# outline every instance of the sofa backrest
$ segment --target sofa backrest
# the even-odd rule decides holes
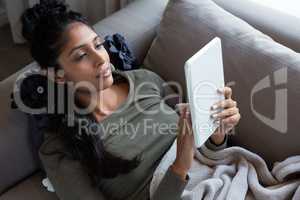
[[[239,18],[226,11],[211,0],[170,0],[165,11],[157,36],[152,45],[145,60],[146,67],[158,73],[166,80],[179,82],[185,90],[184,62],[215,37],[221,38],[222,42],[224,69],[226,84],[230,84],[233,89],[233,97],[238,103],[242,117],[237,128],[238,134],[232,137],[233,145],[238,145],[258,154],[266,160],[270,165],[276,161],[279,161],[291,156],[300,154],[299,142],[300,138],[299,129],[299,123],[296,117],[300,111],[300,107],[296,105],[300,98],[300,54],[280,44]],[[208,66],[198,66],[203,68],[203,74]]]
[[[219,6],[231,13],[247,22],[257,29],[270,36],[276,41],[300,53],[300,27],[299,23],[300,19],[300,15],[296,16],[287,13],[282,11],[276,10],[265,5],[259,3],[252,0],[214,0]]]
[[[163,12],[168,1],[169,0],[136,0],[135,2],[130,4],[126,7],[120,11],[100,21],[94,25],[97,33],[102,36],[111,35],[115,33],[119,33],[125,37],[138,60],[139,64],[142,63],[153,40],[156,34],[156,30],[158,26]]]

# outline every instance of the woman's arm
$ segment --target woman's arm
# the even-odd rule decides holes
[[[173,164],[169,169],[157,189],[153,196],[153,200],[168,199],[176,199],[180,200],[183,191],[187,183],[189,178],[187,173],[191,166],[194,156],[194,139],[192,129],[191,117],[189,111],[188,104],[183,104],[180,110],[180,117],[178,125],[177,147],[177,151],[176,158]],[[215,118],[221,120],[222,124],[210,138],[206,143],[207,147],[213,150],[217,150],[225,148],[227,141],[227,135],[230,130],[239,123],[240,116],[239,111],[237,107],[236,102],[231,99],[232,94],[232,90],[226,86],[221,92],[223,92],[225,96],[225,101],[218,102],[214,108],[223,108],[224,110],[218,113]]]
[[[92,185],[89,176],[85,172],[82,166],[79,161],[73,160],[68,158],[64,152],[64,147],[58,136],[47,134],[45,136],[45,141],[41,147],[39,152],[40,158],[42,162],[48,177],[52,184],[59,199],[64,200],[107,200],[100,191],[99,189]]]
[[[174,162],[171,166],[167,171],[155,192],[153,196],[152,200],[177,200],[181,199],[181,196],[188,182],[189,178],[187,173],[191,166],[193,160],[194,154],[194,139],[191,126],[191,121],[190,114],[186,104],[180,112],[180,117],[178,123],[177,148],[176,158]]]
[[[151,200],[181,200],[181,197],[184,190],[188,182],[189,178],[187,175],[184,181],[182,178],[182,176],[174,172],[172,167],[173,165],[167,170],[167,171],[159,185],[152,197]]]

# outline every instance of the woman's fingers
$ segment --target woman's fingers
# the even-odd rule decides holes
[[[224,94],[225,98],[227,99],[231,99],[232,95],[232,89],[229,87],[224,86],[226,87],[218,89],[218,92],[222,94]]]
[[[187,110],[185,109],[189,109],[189,104],[187,103],[178,103],[180,104],[176,104],[175,109],[179,111],[180,116]]]
[[[211,109],[216,112],[211,115],[214,119],[215,121],[220,123],[221,132],[224,134],[229,133],[227,132],[235,127],[238,123],[241,117],[239,110],[237,107],[237,102],[233,100],[232,99],[232,89],[228,87],[224,87],[224,88],[217,90],[221,93],[225,95],[225,100],[220,101],[214,104]]]
[[[179,174],[183,175],[183,179],[185,179],[187,171],[190,169],[194,155],[194,137],[192,131],[191,120],[191,116],[189,111],[188,104],[184,104],[184,105],[181,104],[179,109],[180,117],[178,125],[178,133],[179,131],[177,138],[177,151],[176,158],[172,166],[173,166],[173,170]]]
[[[180,139],[186,135],[188,134],[186,133],[190,133],[192,132],[191,123],[191,115],[189,109],[189,104],[177,104],[177,108],[179,109],[180,117],[178,123],[178,138]]]
[[[215,119],[223,119],[227,117],[235,115],[239,113],[239,109],[236,107],[232,107],[227,109],[226,109],[218,113],[211,114],[213,115],[211,116]]]
[[[233,115],[222,120],[222,123],[226,125],[231,126],[233,125],[234,127],[237,123],[238,124],[239,121],[241,117],[240,113],[236,113],[238,114]]]
[[[191,135],[192,133],[192,126],[191,117],[191,113],[190,113],[188,108],[185,108],[185,111],[183,112],[181,117],[183,122],[183,128],[182,130],[184,135]]]
[[[231,99],[227,99],[220,101],[214,104],[211,108],[213,110],[222,109],[226,108],[237,107],[237,102]]]
[[[180,116],[178,124],[179,138],[179,139],[183,137],[187,134],[186,133],[190,132],[190,126],[191,122],[190,117],[189,104],[185,103],[181,103],[183,104],[177,104],[176,106],[179,112]]]

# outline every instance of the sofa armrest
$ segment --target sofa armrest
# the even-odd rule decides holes
[[[119,33],[125,37],[128,42],[130,47],[137,58],[139,64],[143,63],[144,58],[156,34],[156,27],[158,27],[162,15],[168,1],[169,0],[136,0],[127,6],[123,9],[102,20],[94,25],[95,30],[99,35],[103,37],[110,34]]]

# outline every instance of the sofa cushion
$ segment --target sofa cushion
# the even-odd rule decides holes
[[[19,71],[5,80],[0,82],[0,108],[1,112],[0,119],[0,175],[0,193],[6,189],[19,181],[33,172],[38,169],[38,164],[32,152],[32,142],[30,139],[28,128],[28,119],[26,115],[20,111],[11,109],[11,98],[10,96],[13,89],[16,78],[25,71],[33,68],[37,66],[34,62],[23,69]]]
[[[0,200],[23,200],[27,199],[34,200],[58,200],[58,198],[56,194],[52,192],[47,191],[47,190],[42,184],[42,180],[44,177],[41,172],[38,172],[23,181],[17,185],[0,196]]]
[[[123,9],[102,20],[94,25],[96,32],[103,37],[107,35],[113,35],[111,34],[119,33],[125,37],[133,52],[137,59],[139,64],[142,63],[151,44],[151,43],[155,36],[155,30],[158,25],[168,0],[139,0],[131,3]]]
[[[217,36],[221,38],[222,44],[225,79],[227,84],[233,85],[234,97],[238,102],[242,118],[236,130],[237,134],[231,138],[234,145],[240,145],[260,155],[270,164],[275,161],[282,160],[289,156],[300,154],[299,142],[300,138],[298,116],[300,108],[297,104],[300,98],[300,55],[288,48],[274,41],[242,20],[226,11],[210,0],[170,0],[164,13],[157,36],[152,45],[144,62],[146,67],[158,73],[168,81],[178,81],[185,89],[185,83],[183,66],[186,60],[212,39]]]

